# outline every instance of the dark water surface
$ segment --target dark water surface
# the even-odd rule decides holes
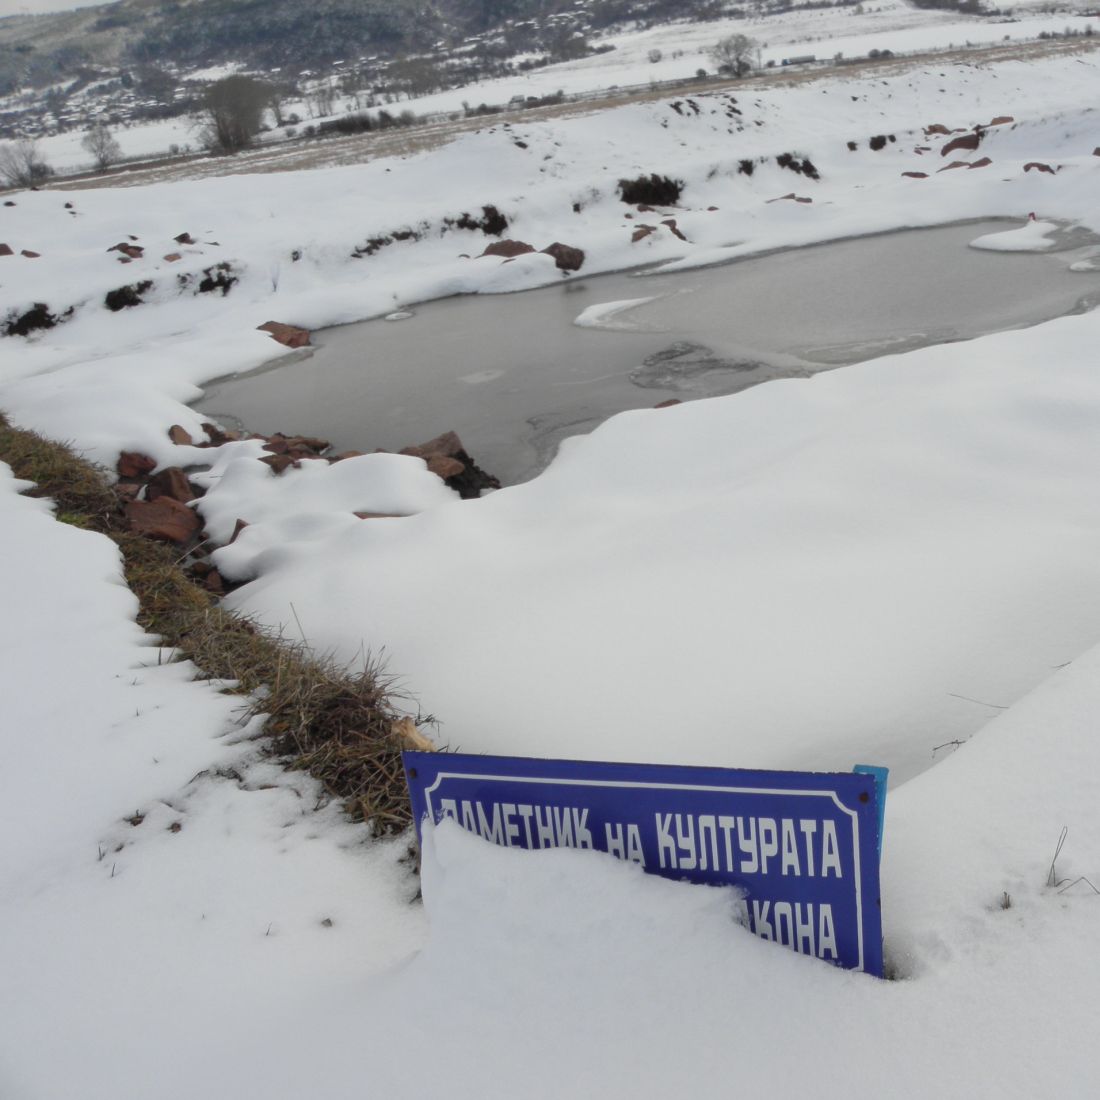
[[[1077,252],[1009,253],[969,249],[971,239],[1019,224],[997,220],[850,239],[687,272],[652,275],[610,274],[508,295],[463,296],[426,303],[402,321],[377,320],[316,332],[314,354],[210,385],[197,407],[208,415],[261,432],[284,430],[329,438],[338,449],[394,450],[455,429],[479,464],[508,484],[526,480],[548,464],[561,438],[587,431],[613,413],[665,401],[728,394],[769,379],[802,375],[899,351],[1022,327],[1092,306],[1100,297],[1100,275],[1069,272]],[[574,320],[591,307],[638,298],[654,300],[581,327]]]

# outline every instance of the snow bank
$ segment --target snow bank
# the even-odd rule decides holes
[[[1042,251],[1052,248],[1056,243],[1050,236],[1060,228],[1055,222],[1034,220],[1017,229],[980,236],[969,243],[971,247],[993,251],[1022,252]]]

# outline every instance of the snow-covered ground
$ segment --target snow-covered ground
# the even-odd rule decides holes
[[[889,762],[899,782],[887,800],[883,916],[892,983],[840,972],[754,940],[732,924],[721,892],[658,881],[593,853],[516,854],[441,829],[425,856],[423,910],[401,844],[367,845],[303,776],[282,776],[233,723],[235,700],[168,663],[138,630],[113,550],[101,538],[56,522],[0,469],[0,588],[8,623],[0,664],[5,701],[0,907],[0,1091],[6,1100],[134,1095],[283,1097],[361,1087],[371,1095],[670,1096],[766,1088],[775,1096],[1095,1096],[1100,1084],[1092,1046],[1100,952],[1100,868],[1095,717],[1100,698],[1097,313],[667,409],[626,414],[568,446],[543,476],[475,502],[460,502],[413,458],[379,455],[274,476],[248,442],[200,452],[168,442],[170,424],[200,430],[189,402],[212,377],[255,366],[281,350],[253,326],[271,318],[313,327],[371,316],[442,293],[515,290],[563,278],[546,256],[475,259],[488,238],[443,222],[493,203],[512,221],[507,234],[542,247],[557,239],[586,249],[582,276],[645,262],[705,263],[857,233],[995,215],[1100,229],[1094,52],[1024,63],[956,64],[680,103],[640,104],[580,118],[485,129],[428,154],[349,168],[82,192],[19,193],[0,213],[0,318],[39,302],[74,315],[47,333],[0,339],[0,410],[111,465],[121,449],[145,450],[164,465],[214,460],[201,509],[218,532],[254,521],[221,557],[227,573],[255,577],[232,602],[348,655],[381,645],[456,748],[796,768]],[[645,171],[684,179],[677,227],[631,243],[642,213],[626,220],[614,183]],[[967,129],[1001,116],[975,151],[944,155],[928,124]],[[195,294],[195,275],[225,261],[241,279],[227,296]],[[101,303],[107,289],[151,279],[144,306],[110,314]],[[354,245],[409,226],[420,236],[353,260]],[[781,152],[812,158],[820,181],[776,166]],[[1047,225],[983,244],[1044,247]],[[126,265],[108,247],[133,236],[146,254]],[[408,519],[358,521],[355,510],[408,512]],[[1045,886],[1061,828],[1069,828],[1052,887]],[[740,160],[769,158],[747,177]]]
[[[1097,29],[1096,18],[1077,11],[1086,4],[1061,3],[1054,11],[1048,1],[1005,6],[1006,17],[996,19],[914,8],[902,0],[886,0],[854,7],[798,9],[778,15],[668,24],[607,35],[592,43],[614,47],[607,52],[402,101],[375,110],[411,110],[420,116],[460,112],[468,105],[504,105],[517,96],[579,95],[693,78],[701,68],[713,76],[718,68],[712,52],[717,41],[732,34],[746,34],[757,44],[753,65],[782,67],[784,59],[812,56],[824,64],[839,54],[848,59],[863,57],[874,50],[903,54],[1035,41],[1043,35],[1085,34]],[[126,159],[165,155],[173,146],[185,152],[202,149],[202,118],[185,116],[156,122],[138,123],[112,130]],[[67,173],[92,168],[91,158],[81,145],[84,133],[74,130],[41,139],[40,150],[53,169]],[[299,115],[302,126],[319,123],[358,110],[354,97],[334,94],[332,115],[316,116],[308,98],[285,100],[281,106],[283,116]],[[231,64],[189,73],[189,80],[214,80],[241,68]],[[260,139],[265,142],[283,140],[283,131],[277,129]]]

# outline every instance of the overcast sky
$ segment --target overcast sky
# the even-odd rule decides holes
[[[47,12],[70,10],[80,7],[90,7],[110,0],[0,0],[0,17],[21,14],[36,14]]]

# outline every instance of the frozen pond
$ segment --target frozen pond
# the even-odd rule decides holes
[[[1066,247],[1042,253],[1004,253],[967,247],[978,236],[1011,228],[1019,223],[997,220],[905,231],[802,248],[693,271],[657,275],[611,274],[508,295],[464,296],[426,303],[402,321],[374,320],[315,333],[314,354],[209,386],[198,407],[210,416],[257,431],[284,430],[328,437],[338,449],[395,450],[454,429],[481,466],[510,484],[527,479],[547,465],[560,439],[589,430],[610,414],[667,400],[727,394],[773,378],[802,375],[915,347],[963,339],[1040,322],[1097,304],[1100,278],[1067,270],[1080,251]],[[602,308],[641,298],[631,309]]]

